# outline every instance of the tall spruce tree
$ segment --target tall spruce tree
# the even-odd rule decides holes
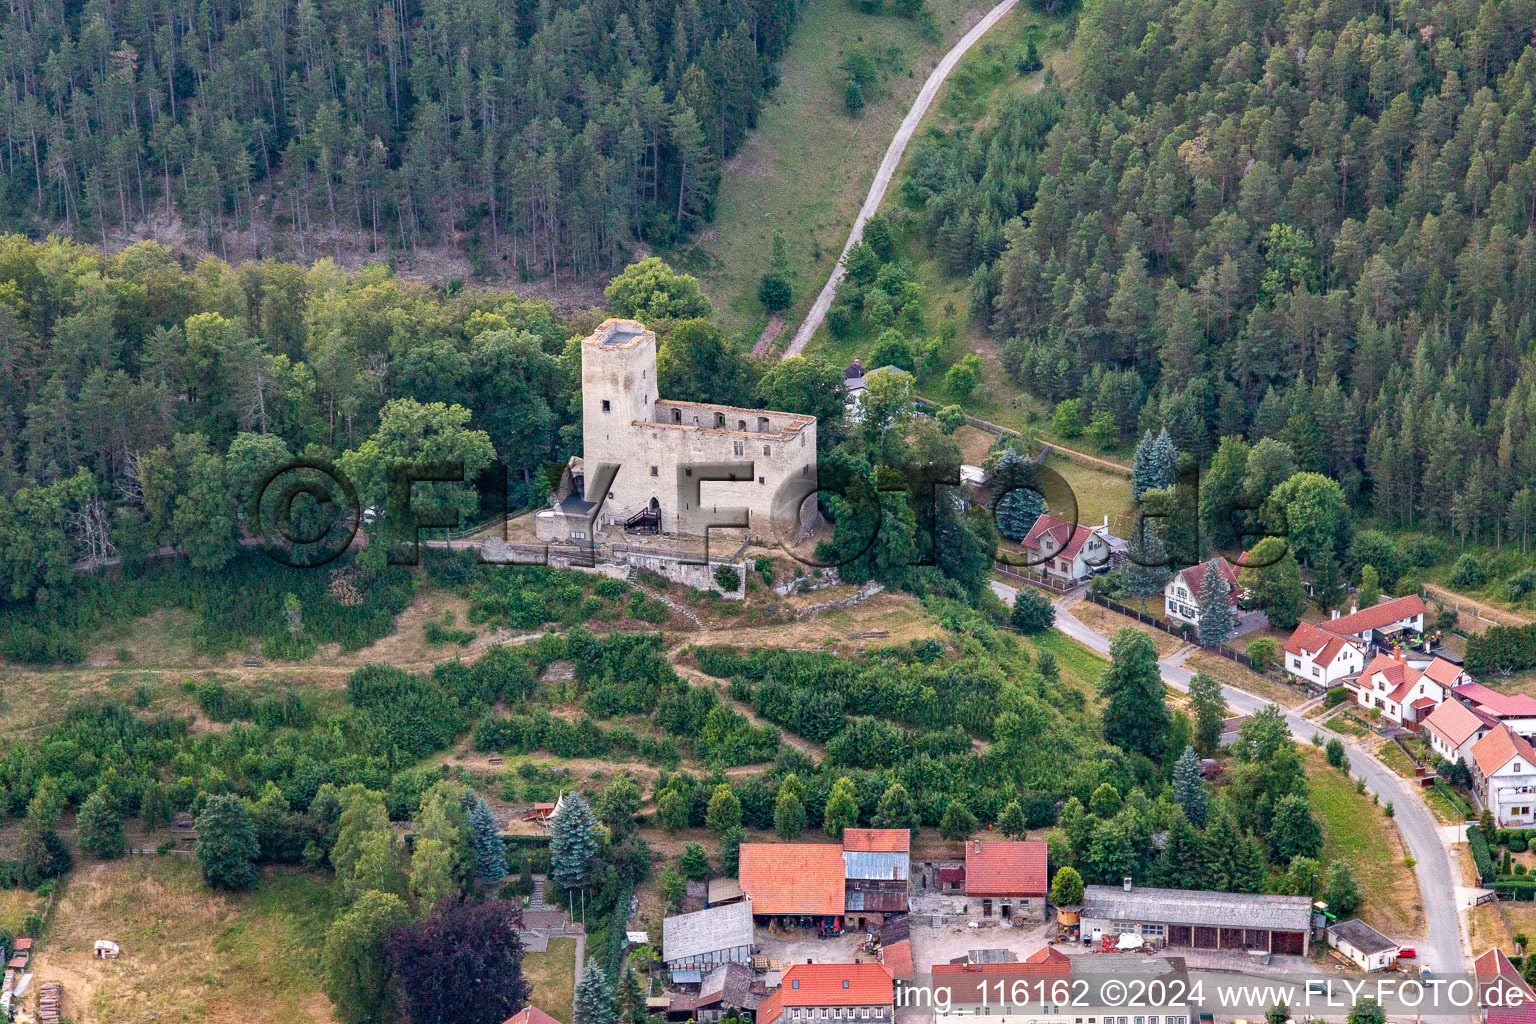
[[[599,963],[599,957],[593,956],[588,958],[582,978],[576,989],[573,1011],[573,1024],[617,1024],[618,1014],[614,994],[607,977]]]
[[[1129,539],[1125,561],[1119,571],[1121,591],[1127,596],[1138,599],[1145,613],[1147,598],[1161,593],[1171,576],[1171,567],[1152,519],[1140,518]]]
[[[1174,801],[1182,808],[1190,822],[1199,828],[1205,826],[1208,814],[1208,794],[1206,782],[1201,774],[1201,759],[1193,747],[1187,746],[1176,763],[1173,778]]]
[[[471,851],[475,876],[483,884],[494,885],[507,875],[506,847],[498,832],[492,810],[485,799],[472,791],[467,791],[464,800],[468,830],[467,838]]]
[[[1196,635],[1202,645],[1220,644],[1226,640],[1234,628],[1234,621],[1231,584],[1220,568],[1220,560],[1213,558],[1206,565],[1198,595],[1199,621],[1196,628]]]
[[[589,806],[579,793],[573,792],[565,796],[558,811],[551,820],[551,875],[558,884],[567,889],[579,887],[587,882],[592,872],[597,846],[597,821]]]
[[[1011,447],[1003,452],[992,478],[993,492],[998,495],[994,509],[997,530],[1004,536],[1015,541],[1022,541],[1038,518],[1046,509],[1033,466]]]

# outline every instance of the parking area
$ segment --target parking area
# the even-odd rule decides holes
[[[936,926],[914,923],[909,931],[915,968],[921,974],[937,963],[948,963],[976,949],[1008,949],[1021,960],[1045,946],[1048,933],[1055,927],[1042,922],[1031,922],[1021,926],[984,925],[973,927],[968,923],[955,923]]]
[[[778,959],[784,969],[794,963],[855,962],[876,959],[869,954],[858,954],[858,948],[869,937],[864,933],[851,931],[837,937],[822,939],[811,929],[771,929],[759,926],[755,931],[754,941],[757,947],[758,954],[771,960]]]

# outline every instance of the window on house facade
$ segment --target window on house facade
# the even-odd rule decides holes
[[[771,454],[770,446],[764,444],[763,449],[763,453],[764,457],[772,455]]]
[[[655,477],[659,477],[659,467],[654,465],[650,467],[650,476]]]
[[[744,456],[744,442],[736,441],[733,445],[733,452],[735,457],[740,458]]]
[[[603,412],[607,412],[611,411],[611,407],[610,400],[604,399],[601,404],[602,410]]]

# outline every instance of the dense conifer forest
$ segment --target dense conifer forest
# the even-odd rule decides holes
[[[1071,86],[1016,96],[980,124],[930,132],[918,145],[905,197],[950,272],[971,276],[972,311],[1000,340],[1003,365],[1027,390],[1054,403],[1078,397],[1083,422],[1106,410],[1123,442],[1165,425],[1180,451],[1205,459],[1227,435],[1281,439],[1293,449],[1299,469],[1332,475],[1351,498],[1389,523],[1490,542],[1529,534],[1536,506],[1523,490],[1536,475],[1536,105],[1536,10],[1529,2],[1355,3],[1100,0],[1084,8],[1077,41],[1079,73]]]
[[[260,225],[292,239],[288,248],[310,258],[347,249],[384,253],[446,242],[464,247],[477,268],[557,278],[612,269],[635,238],[665,241],[709,214],[722,162],[751,128],[797,14],[794,0],[689,0],[685,2],[445,2],[317,3],[307,0],[39,4],[27,0],[0,9],[0,230],[62,230],[84,240],[117,240],[150,220],[178,218],[187,245],[222,254],[221,233]]]

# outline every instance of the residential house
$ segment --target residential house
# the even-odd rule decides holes
[[[739,881],[751,906],[751,913],[758,918],[784,918],[798,924],[816,927],[824,932],[833,933],[841,930],[846,897],[843,851],[842,845],[815,843],[742,843],[739,856]]]
[[[1504,953],[1495,946],[1474,960],[1474,972],[1478,985],[1482,1019],[1489,1024],[1536,1024],[1536,995]]]
[[[1136,887],[1128,879],[1120,886],[1087,885],[1081,915],[1081,935],[1095,940],[1106,936],[1132,934],[1163,947],[1257,951],[1302,956],[1307,954],[1311,923],[1311,900],[1307,897],[1213,892]]]
[[[559,1024],[556,1018],[535,1006],[529,1005],[506,1020],[503,1024]]]
[[[1045,920],[1045,899],[1048,886],[1046,842],[1038,841],[970,841],[966,843],[965,894],[968,917],[985,919],[995,918],[1004,923],[1016,921],[1036,922]]]
[[[1395,963],[1401,946],[1363,921],[1353,919],[1327,927],[1328,944],[1353,962],[1363,971],[1369,972],[1389,969]]]
[[[1319,624],[1323,629],[1351,640],[1367,649],[1374,643],[1376,634],[1381,634],[1382,638],[1404,636],[1406,631],[1422,635],[1427,607],[1421,597],[1415,594],[1381,602],[1371,607],[1353,611],[1347,615],[1341,615],[1336,611],[1330,620]]]
[[[1052,979],[1069,980],[1071,973],[1071,960],[1054,947],[1047,946],[1021,961],[978,961],[970,956],[957,962],[934,964],[931,969],[934,986],[947,989],[951,1005],[979,1010],[989,1005],[995,1007],[1000,1001],[999,993],[1007,995],[1013,990],[1032,996],[1049,991],[1053,986]]]
[[[1459,761],[1470,764],[1472,746],[1498,724],[1498,720],[1455,699],[1442,701],[1423,721],[1424,733],[1429,739],[1432,750],[1440,757],[1452,763]]]
[[[1446,698],[1448,690],[1425,670],[1412,666],[1403,651],[1399,650],[1392,654],[1378,653],[1359,675],[1345,680],[1345,684],[1361,707],[1379,709],[1384,718],[1416,730],[1421,722]],[[1456,667],[1444,662],[1453,672],[1438,671],[1439,676],[1454,678]]]
[[[1502,827],[1530,825],[1536,822],[1532,812],[1536,804],[1536,752],[1525,738],[1515,733],[1505,723],[1500,723],[1475,743],[1471,750],[1473,783],[1484,806],[1491,811],[1497,824]]]
[[[1451,692],[1456,699],[1474,711],[1485,717],[1508,726],[1516,734],[1528,737],[1536,734],[1536,699],[1529,695],[1501,693],[1484,685],[1473,682],[1466,682],[1454,687]]]
[[[858,930],[878,929],[887,915],[907,913],[908,905],[908,890],[910,875],[910,831],[905,829],[848,828],[843,833],[843,853],[847,919]]]
[[[801,1024],[832,1021],[891,1022],[894,1016],[894,984],[891,970],[881,963],[796,963],[783,972],[779,989],[758,1005],[757,1024]]]
[[[1362,672],[1364,665],[1363,649],[1345,637],[1309,623],[1300,623],[1284,646],[1286,671],[1312,686],[1326,689],[1339,679]]]
[[[934,1005],[934,1021],[973,1024],[1131,1024],[1190,1024],[1189,1008],[1178,1007],[1182,1012],[1164,1015],[1144,1006],[1140,1018],[1128,1016],[1126,1005],[1105,1005],[1095,999],[1105,981],[1134,977],[1172,992],[1190,990],[1184,958],[1109,953],[1069,958],[1053,947],[1046,947],[1020,963],[974,965],[970,970],[960,965],[937,965],[933,968],[935,987],[946,986],[951,997],[947,1005]]]
[[[1109,569],[1111,563],[1111,545],[1106,523],[1102,527],[1074,524],[1048,513],[1041,513],[1021,543],[1027,553],[1029,567],[1042,572],[1052,581],[1069,587],[1085,581],[1096,572]]]
[[[674,984],[699,984],[703,978],[703,972],[725,963],[748,963],[753,950],[753,906],[749,900],[664,918],[661,959],[672,973]]]
[[[1237,569],[1223,557],[1219,556],[1214,559],[1184,569],[1174,574],[1164,588],[1164,599],[1167,618],[1176,623],[1185,623],[1197,628],[1200,620],[1199,598],[1204,579],[1213,563],[1229,585],[1229,599],[1235,614],[1241,594]]]

